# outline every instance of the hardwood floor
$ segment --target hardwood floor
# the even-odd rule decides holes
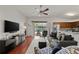
[[[32,37],[31,36],[27,36],[25,39],[25,40],[22,44],[18,45],[15,49],[11,50],[8,54],[25,54],[28,48],[32,41]]]

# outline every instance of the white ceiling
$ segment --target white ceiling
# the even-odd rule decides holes
[[[23,6],[25,5],[21,6],[17,6],[17,10],[18,8],[25,16],[30,17],[44,17],[51,18],[49,17],[53,18],[51,17],[55,18],[59,18],[70,19],[79,19],[79,6],[77,5],[44,5],[42,9],[49,8],[49,11],[46,12],[50,15],[45,16],[47,15],[43,15],[39,16],[39,11],[37,11],[36,8],[39,10],[40,9],[39,5],[29,5]],[[63,14],[68,13],[70,12],[73,13],[78,13],[78,14],[72,17],[70,17]]]
[[[43,15],[39,16],[39,11],[38,11],[40,9],[40,5],[13,5],[15,6],[10,6],[14,8],[19,12],[25,16],[30,18],[31,17],[41,17],[45,18],[43,17],[51,18],[55,18],[68,19],[79,19],[79,5],[43,5],[43,8],[41,9],[49,8],[49,11],[46,12],[50,15]],[[69,16],[63,15],[70,12],[73,13],[77,13],[77,15],[73,16]],[[6,7],[7,7],[7,6],[6,5]],[[37,9],[38,9],[38,10],[37,10]]]

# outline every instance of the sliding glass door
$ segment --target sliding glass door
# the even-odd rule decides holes
[[[42,33],[45,29],[46,31],[47,22],[43,21],[33,21],[35,32],[35,36],[42,36]]]

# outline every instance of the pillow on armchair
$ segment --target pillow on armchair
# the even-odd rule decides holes
[[[53,48],[52,54],[54,54],[63,48],[61,46],[59,42],[55,48]]]

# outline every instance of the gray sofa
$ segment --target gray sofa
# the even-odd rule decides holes
[[[77,41],[75,41],[73,37],[71,36],[73,35],[65,35],[64,40],[62,42],[60,37],[60,41],[59,41],[61,46],[65,47],[70,46],[74,46],[72,45],[77,46]]]
[[[64,47],[75,45],[77,46],[77,41],[75,41],[73,37],[71,36],[73,35],[68,35],[64,34],[65,36],[62,42],[61,37],[59,38],[61,39],[58,39],[60,43],[61,46]],[[57,33],[53,33],[53,32],[50,34],[50,38],[51,36],[52,38],[57,39]]]
[[[71,41],[60,41],[60,45],[63,47],[72,46],[77,46],[77,41],[73,41],[75,40]]]

